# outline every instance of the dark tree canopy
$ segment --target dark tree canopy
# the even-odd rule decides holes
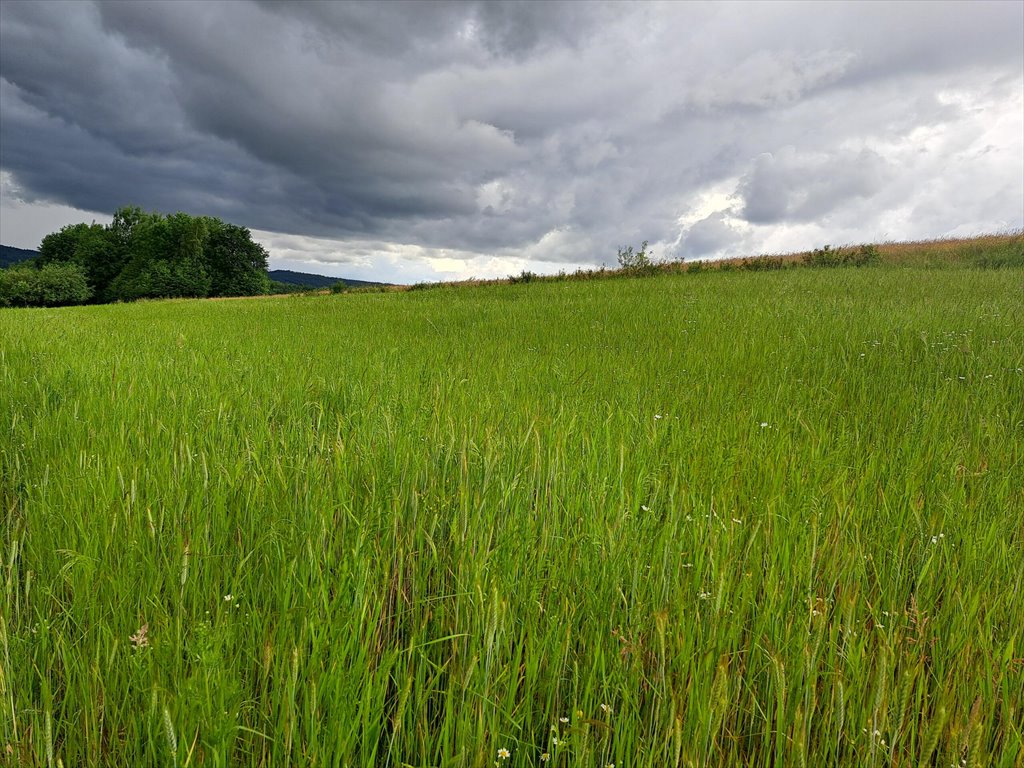
[[[205,246],[205,253],[211,279],[210,296],[223,296],[251,295],[266,291],[266,274],[268,254],[262,246],[252,240],[250,231],[246,228],[224,223],[216,219],[206,219],[208,235]]]
[[[253,241],[249,230],[211,217],[194,217],[184,213],[166,215],[146,212],[135,206],[119,208],[109,226],[82,224],[69,225],[43,238],[35,265],[36,272],[55,264],[74,265],[84,278],[87,293],[76,301],[63,300],[58,303],[80,303],[90,299],[97,302],[126,301],[149,298],[258,295],[267,292],[269,285],[266,273],[268,255],[264,248]],[[15,304],[50,303],[19,298]],[[20,286],[26,281],[23,275],[16,283]],[[22,292],[19,296],[40,295]]]

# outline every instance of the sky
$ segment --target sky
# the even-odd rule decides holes
[[[618,248],[647,241],[658,259],[696,259],[802,250],[824,245],[967,235],[1024,228],[1024,2],[622,3],[461,2],[315,3],[236,0],[229,2],[66,2],[3,0],[0,4],[0,243],[29,248],[68,222],[107,221],[119,206],[214,216],[248,227],[270,253],[270,267],[401,283],[543,273],[615,264]]]

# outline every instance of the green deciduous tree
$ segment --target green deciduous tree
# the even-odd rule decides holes
[[[144,214],[134,223],[129,241],[130,260],[110,286],[110,299],[126,301],[147,298],[199,297],[209,295],[209,277],[203,261],[203,246],[205,226],[200,220],[180,213],[166,217],[156,214]]]
[[[70,225],[45,237],[40,247],[39,266],[61,263],[74,263],[82,268],[95,301],[128,301],[145,298],[224,296],[262,294],[268,291],[267,252],[253,241],[249,230],[211,217],[196,217],[183,213],[167,215],[145,212],[137,206],[125,206],[116,211],[109,226],[80,224]]]
[[[262,246],[254,242],[248,229],[212,219],[208,220],[209,236],[206,246],[206,256],[212,280],[210,296],[225,296],[256,295],[266,293],[270,284],[266,275],[268,254]]]
[[[42,267],[48,264],[72,262],[81,265],[93,294],[101,297],[109,283],[120,270],[120,265],[116,259],[116,255],[108,229],[98,224],[83,224],[67,225],[59,231],[44,237],[39,250],[38,265]]]

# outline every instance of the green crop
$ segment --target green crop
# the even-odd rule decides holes
[[[878,766],[1021,765],[1024,748],[1024,269],[880,268],[714,272],[630,280],[525,284],[397,293],[0,311],[0,765],[315,766]]]

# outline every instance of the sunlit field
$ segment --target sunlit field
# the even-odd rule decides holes
[[[0,764],[35,766],[528,766],[650,768],[669,766],[1020,766],[1024,746],[1024,268],[889,266],[679,274],[646,278],[448,288],[425,291],[227,301],[173,301],[50,310],[0,310],[0,584]]]

